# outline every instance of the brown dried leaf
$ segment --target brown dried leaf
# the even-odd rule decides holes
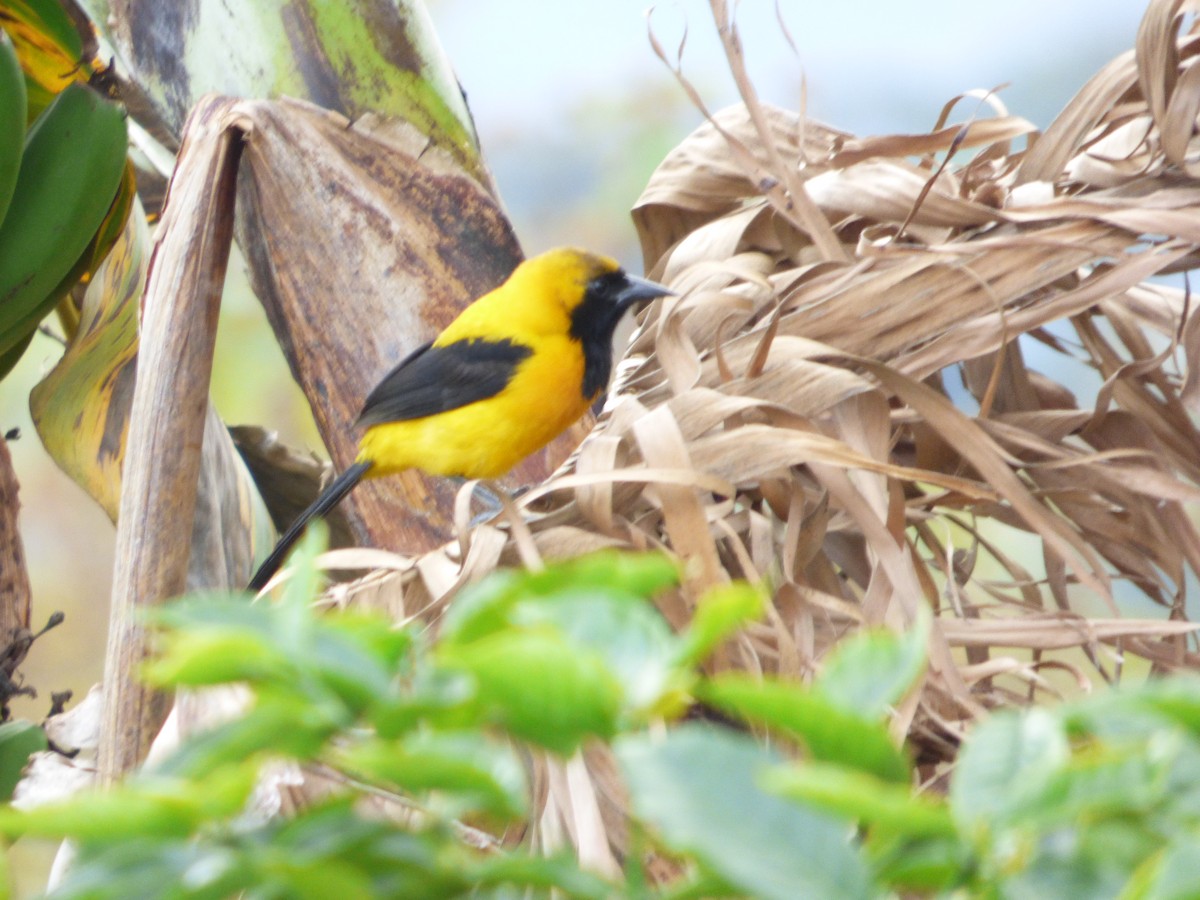
[[[923,604],[935,609],[928,676],[892,720],[931,760],[951,757],[973,717],[998,704],[1029,703],[1038,691],[1078,691],[1122,675],[1122,660],[1136,655],[1163,669],[1200,668],[1185,600],[1200,571],[1200,532],[1192,520],[1200,492],[1200,432],[1194,423],[1200,331],[1188,291],[1151,281],[1200,263],[1200,185],[1193,170],[1200,27],[1179,36],[1181,2],[1154,0],[1133,53],[1122,54],[1089,82],[1042,136],[1002,110],[994,119],[939,123],[931,134],[854,138],[760,103],[744,90],[745,107],[724,110],[686,139],[657,170],[633,212],[648,268],[680,293],[647,312],[600,420],[571,462],[516,501],[524,518],[464,531],[459,541],[418,556],[404,570],[345,588],[348,598],[436,616],[461,583],[521,557],[551,558],[602,546],[662,549],[691,564],[687,585],[657,601],[668,622],[684,625],[703,586],[734,576],[774,587],[766,620],[747,629],[712,666],[808,678],[834,643],[866,623],[905,628]],[[779,186],[798,181],[850,259],[840,260],[779,205]],[[1122,614],[1130,589],[1164,608],[1160,618]],[[955,155],[968,142],[982,149],[969,161]]]

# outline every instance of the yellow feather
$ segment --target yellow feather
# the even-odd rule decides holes
[[[551,441],[583,415],[594,398],[582,395],[584,360],[581,344],[569,335],[572,311],[583,301],[589,281],[620,268],[614,259],[564,247],[523,262],[505,283],[468,306],[435,340],[434,347],[472,338],[507,339],[533,351],[517,368],[506,387],[494,397],[422,419],[378,424],[369,428],[361,439],[359,460],[374,463],[369,477],[378,477],[416,467],[432,474],[480,478],[496,478]]]
[[[373,462],[372,478],[416,467],[433,474],[489,479],[504,474],[521,460],[541,448],[581,417],[591,401],[580,393],[584,362],[578,343],[562,335],[524,335],[519,342],[534,349],[532,355],[520,363],[512,379],[500,393],[485,400],[425,418],[375,425],[366,430],[360,445],[359,460]]]
[[[373,391],[364,414],[376,413],[361,439],[357,465],[348,468],[296,519],[249,582],[252,590],[262,589],[308,521],[331,510],[364,477],[379,477],[416,467],[435,475],[493,478],[504,474],[524,458],[540,449],[580,418],[604,386],[613,331],[621,313],[633,303],[668,293],[666,288],[625,275],[614,259],[564,247],[522,262],[504,284],[470,304],[433,342],[434,349],[463,343],[431,363],[429,372],[449,372],[448,380],[431,393],[419,379],[422,356],[401,364]],[[442,409],[421,418],[383,421],[389,408],[404,410]],[[504,354],[514,346],[529,351],[515,364]],[[499,354],[489,355],[479,341],[504,344]],[[498,392],[461,406],[455,404],[486,393],[499,387]]]
[[[570,328],[570,315],[583,300],[588,282],[599,276],[619,269],[618,263],[611,258],[572,248],[558,248],[523,262],[502,285],[477,300],[465,309],[435,340],[435,346],[444,346],[459,340],[476,337],[493,339],[507,337],[521,342],[535,335],[566,335]]]

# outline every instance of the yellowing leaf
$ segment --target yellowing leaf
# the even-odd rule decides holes
[[[31,122],[58,92],[74,81],[86,81],[93,71],[90,61],[84,59],[83,43],[71,20],[57,0],[3,0],[0,4],[0,25],[12,39],[23,70],[26,74],[29,93],[28,117]]]

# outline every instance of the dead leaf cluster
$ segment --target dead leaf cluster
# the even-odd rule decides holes
[[[806,679],[837,640],[860,627],[906,628],[922,604],[935,610],[926,682],[894,723],[934,760],[947,759],[973,718],[986,709],[1118,680],[1128,671],[1191,669],[1198,661],[1186,600],[1200,567],[1200,542],[1191,506],[1200,496],[1200,437],[1195,422],[1200,331],[1185,277],[1200,257],[1200,185],[1197,181],[1200,27],[1180,32],[1182,2],[1152,2],[1133,50],[1105,65],[1043,133],[989,97],[956,97],[927,134],[855,137],[745,96],[745,103],[716,114],[663,160],[633,211],[649,274],[679,291],[642,320],[596,428],[558,474],[524,494],[494,523],[469,529],[469,493],[460,494],[458,539],[436,551],[411,557],[337,550],[329,563],[387,567],[335,594],[339,599],[383,605],[399,618],[422,615],[431,621],[456,588],[501,564],[566,556],[604,546],[665,549],[685,562],[687,583],[660,605],[669,620],[682,624],[705,589],[733,577],[764,584],[774,597],[769,617],[728,648],[716,664]]]
[[[929,666],[920,688],[894,712],[893,731],[917,747],[927,777],[937,777],[973,721],[988,709],[1081,690],[1137,672],[1193,668],[1199,662],[1186,600],[1200,570],[1200,541],[1190,505],[1200,497],[1200,435],[1194,422],[1200,387],[1190,362],[1200,351],[1200,330],[1185,276],[1200,258],[1199,27],[1183,27],[1184,0],[1152,0],[1133,49],[1104,66],[1042,134],[989,94],[951,100],[928,134],[856,137],[760,102],[744,74],[736,31],[726,20],[721,33],[744,103],[713,115],[663,161],[633,211],[648,274],[678,291],[643,318],[596,425],[564,466],[511,501],[493,521],[472,527],[471,487],[458,493],[453,542],[407,556],[375,550],[333,550],[328,565],[377,571],[332,591],[332,602],[379,606],[401,621],[418,618],[433,627],[457,588],[509,563],[531,565],[604,547],[665,550],[682,561],[685,583],[658,603],[667,620],[682,626],[707,588],[737,577],[762,585],[773,597],[767,617],[721,651],[711,665],[805,680],[839,639],[863,627],[907,628],[923,606],[933,610]],[[537,760],[536,846],[570,844],[602,872],[622,850],[622,801],[609,760],[596,751],[568,762]]]

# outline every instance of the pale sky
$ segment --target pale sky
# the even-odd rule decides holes
[[[430,15],[467,94],[485,153],[528,252],[553,242],[603,240],[621,244],[610,249],[629,260],[633,235],[624,215],[654,163],[633,153],[647,117],[660,117],[668,150],[701,121],[648,45],[646,0],[533,0],[529,2],[429,0]],[[775,0],[742,0],[737,15],[751,78],[763,99],[798,110],[805,77],[808,115],[859,135],[929,130],[945,102],[964,91],[1008,85],[999,95],[1010,111],[1044,127],[1094,71],[1133,43],[1145,4],[1140,0],[1011,0],[989,4],[960,0],[923,0],[919,2],[778,0],[778,8],[797,47],[793,52],[777,23]],[[671,0],[657,4],[650,19],[661,44],[672,59],[686,31],[682,68],[713,111],[737,100],[706,0]],[[625,230],[612,238],[580,224],[579,207],[609,197],[609,207],[591,217]],[[624,105],[630,109],[631,134],[611,127]],[[588,128],[600,108],[609,129]]]
[[[1087,72],[1132,44],[1145,4],[1139,0],[1007,0],[1003,3],[980,3],[969,0],[923,0],[919,2],[778,0],[778,7],[801,55],[796,59],[777,26],[774,0],[743,0],[737,12],[748,60],[759,90],[774,102],[795,104],[802,69],[807,76],[812,114],[854,131],[891,126],[896,120],[896,102],[937,104],[963,90],[1012,82],[1004,96],[1014,105],[1037,107],[1025,115],[1037,119],[1066,102],[1066,96],[1045,97],[1041,82],[1081,64]],[[668,77],[646,42],[646,0],[535,0],[531,2],[486,2],[482,0],[431,0],[429,10],[469,97],[481,131],[518,119],[542,119],[583,93],[615,90],[648,77]],[[715,107],[733,100],[706,1],[675,0],[655,5],[651,19],[662,44],[672,54],[686,25],[685,71],[721,88]]]

